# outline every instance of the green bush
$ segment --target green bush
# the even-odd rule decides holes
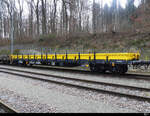
[[[56,34],[50,34],[46,35],[41,35],[39,38],[39,42],[43,42],[44,40],[51,39],[55,39],[56,38]]]
[[[8,50],[0,50],[0,55],[9,55],[10,53],[10,51]]]
[[[14,52],[15,56],[16,55],[20,53],[20,50],[19,49],[15,49]]]
[[[140,39],[132,41],[131,40],[131,45],[134,46],[138,47],[139,46],[143,47],[145,42],[144,40]]]

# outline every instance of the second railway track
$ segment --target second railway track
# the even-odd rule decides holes
[[[149,93],[150,91],[150,89],[148,88],[132,86],[125,85],[119,84],[109,83],[97,81],[95,81],[84,79],[80,79],[68,77],[52,75],[49,74],[37,73],[29,71],[19,70],[7,68],[0,68],[0,72],[9,74],[14,75],[21,77],[24,77],[36,80],[44,81],[45,82],[49,82],[62,85],[74,87],[81,89],[91,90],[92,91],[104,93],[113,95],[123,97],[127,97],[132,99],[136,99],[142,101],[146,101],[150,102],[150,95],[149,97],[141,95],[135,95],[134,92],[136,91],[140,91],[146,93],[146,92]],[[120,88],[126,89],[125,90],[124,92],[119,92],[114,89]],[[107,86],[111,88],[112,87],[113,89],[104,89],[103,86]]]
[[[106,77],[108,76],[114,78],[118,77],[123,78],[132,79],[143,80],[150,81],[150,75],[140,74],[135,73],[131,72],[133,73],[130,72],[125,74],[119,74],[121,75],[117,74],[105,73],[92,72],[88,70],[73,69],[64,67],[55,67],[47,66],[49,67],[45,66],[37,66],[39,65],[35,66],[37,65],[30,67],[30,66],[27,68],[32,69],[47,70],[49,70],[63,72],[77,73],[89,75],[94,76],[92,75],[97,76],[102,76]],[[25,66],[21,66],[13,65],[13,67],[24,67]],[[11,65],[5,65],[3,66],[8,66],[12,67]]]
[[[3,102],[3,101],[0,100],[0,109],[3,111],[1,112],[0,113],[18,113],[18,111],[17,111]]]

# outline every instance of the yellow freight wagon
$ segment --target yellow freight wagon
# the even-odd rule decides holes
[[[80,66],[84,64],[87,66],[87,65],[90,67],[91,71],[98,72],[104,72],[109,71],[115,73],[123,73],[127,72],[128,68],[128,65],[132,63],[134,61],[138,61],[140,56],[140,54],[138,53],[97,53],[79,54],[81,53],[75,54],[58,54],[54,53],[56,54],[50,54],[32,55],[10,55],[10,61],[14,64],[21,64],[25,65],[29,64],[30,65],[37,64],[57,66]]]
[[[90,54],[66,54],[68,55],[64,54],[49,54],[45,55],[47,54],[39,55],[11,55],[11,60],[16,60],[18,59],[23,60],[21,59],[25,60],[29,59],[30,60],[35,60],[33,59],[40,60],[47,60],[45,59],[50,60],[66,60],[64,59],[73,60],[90,60],[88,59],[93,60],[127,60],[125,61],[132,60],[139,60],[140,54],[138,53],[94,53],[96,54],[92,53],[88,53]]]

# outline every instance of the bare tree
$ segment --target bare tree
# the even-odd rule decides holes
[[[100,33],[104,33],[110,31],[114,32],[124,30],[122,31],[129,30],[130,25],[133,25],[135,21],[131,24],[132,20],[130,20],[132,15],[136,13],[139,8],[134,8],[134,0],[127,0],[126,8],[122,8],[122,7],[117,0],[113,0],[112,4],[109,8],[108,5],[104,5],[105,0],[68,0],[12,0],[0,0],[0,38],[3,38],[9,34],[9,37],[13,40],[12,38],[21,38],[25,36],[33,38],[37,35],[53,34],[57,35],[61,33],[61,35],[71,35],[82,32]],[[143,9],[143,15],[142,13],[138,16],[143,18],[141,22],[149,23],[148,14],[149,16],[149,4],[150,4],[149,0],[142,0],[143,6],[141,9]],[[28,14],[25,14],[25,4],[29,5],[28,6]],[[8,10],[3,8],[4,4]],[[16,11],[15,6],[18,6]],[[137,19],[136,16],[132,18]],[[136,28],[136,24],[134,27]],[[129,18],[130,22],[128,20]],[[144,15],[145,12],[145,17]],[[67,37],[69,36],[64,36]]]
[[[3,3],[4,2],[0,1],[0,40],[2,38],[3,32],[2,33],[3,29],[3,17],[2,19],[3,15],[2,11]]]
[[[57,7],[57,0],[53,0],[54,5],[54,9],[52,19],[52,33],[56,33],[56,19]]]
[[[97,16],[96,12],[96,8],[95,3],[96,5],[95,0],[93,0],[93,16],[92,20],[93,28],[93,32],[96,33],[96,14]]]
[[[41,0],[42,4],[42,33],[44,36],[47,32],[46,23],[46,0]]]
[[[2,1],[7,5],[8,11],[10,18],[10,35],[9,35],[11,42],[11,54],[13,54],[13,50],[14,38],[14,19],[15,5],[15,0],[8,0],[10,1],[6,0],[8,1],[4,0]]]
[[[33,37],[33,11],[34,7],[33,6],[33,1],[35,0],[29,0],[27,1],[30,12],[29,13],[29,36],[32,37]]]
[[[39,28],[40,23],[39,25],[39,2],[41,1],[37,0],[36,6],[35,9],[36,7],[35,11],[36,9],[35,13],[36,11],[36,16],[37,28],[37,35],[41,34],[40,33]]]
[[[65,29],[65,34],[69,33],[68,32],[68,18],[67,5],[67,1],[63,0],[62,1],[62,7],[63,21],[63,26]]]
[[[18,0],[19,10],[19,36],[21,37],[23,34],[23,30],[22,23],[23,25],[22,19],[23,21],[22,17],[23,11],[23,4],[24,4],[23,0]]]

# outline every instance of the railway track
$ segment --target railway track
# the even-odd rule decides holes
[[[0,108],[3,114],[4,113],[17,113],[19,112],[9,106],[5,104],[5,103],[0,100]]]
[[[119,74],[104,73],[92,72],[89,70],[85,70],[75,69],[60,67],[54,67],[48,66],[50,67],[38,65],[37,67],[36,65],[31,67],[30,66],[27,68],[33,69],[48,70],[58,71],[62,72],[66,72],[77,73],[89,75],[94,76],[92,75],[97,76],[103,76],[107,78],[108,76],[114,78],[119,78],[117,77],[131,79],[143,80],[150,81],[150,75],[139,74],[133,73]],[[23,66],[19,66],[13,65],[16,67],[25,67]],[[10,65],[5,65],[8,66],[12,66]]]
[[[65,72],[63,71],[68,72],[70,72],[84,74],[94,76],[92,75],[99,76],[103,76],[105,77],[110,76],[114,78],[119,77],[130,79],[134,79],[143,80],[150,81],[150,75],[139,74],[133,73],[129,73],[131,72],[124,74],[113,74],[108,72],[108,73],[91,72],[90,70],[84,70],[76,69],[66,68],[60,67],[62,68],[58,67],[54,67],[40,66],[35,66],[31,67],[28,68],[31,68],[43,70],[47,70],[60,71]]]
[[[146,101],[150,102],[150,95],[149,97],[140,95],[133,95],[134,91],[138,91],[145,92],[149,93],[150,92],[150,88],[145,88],[133,86],[123,85],[111,83],[102,82],[90,80],[84,79],[80,79],[68,77],[52,75],[49,74],[37,73],[29,71],[19,70],[7,68],[0,68],[0,72],[9,74],[21,77],[24,77],[36,80],[40,80],[41,81],[53,83],[57,84],[62,85],[73,87],[81,89],[84,89],[93,91],[103,93],[109,94],[122,97],[125,97],[142,101]],[[130,92],[117,92],[119,91],[109,89],[109,90],[103,88],[103,87],[101,89],[101,85],[102,86],[107,86],[115,88],[120,88],[127,89],[127,91],[132,91],[132,95]],[[96,87],[96,86],[100,86],[100,87]]]

